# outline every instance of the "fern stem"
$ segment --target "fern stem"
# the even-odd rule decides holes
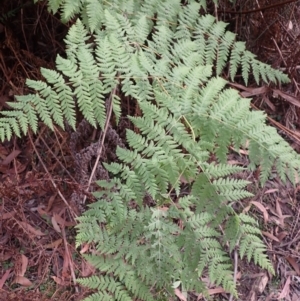
[[[97,151],[97,157],[90,176],[88,182],[86,190],[88,192],[90,186],[93,179],[102,153],[104,142],[108,128],[110,119],[112,114],[113,104],[113,95],[115,95],[117,90],[117,86],[119,86],[117,84],[109,96],[108,105],[108,111],[105,124],[104,130],[99,138],[99,142],[98,146],[99,148]],[[86,196],[85,194],[82,203],[83,204],[84,204],[86,200]]]

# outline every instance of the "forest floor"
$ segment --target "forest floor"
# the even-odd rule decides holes
[[[0,301],[71,300],[80,301],[91,292],[75,284],[75,278],[93,275],[94,269],[81,257],[85,250],[75,249],[75,222],[73,217],[79,214],[80,210],[71,200],[74,193],[81,193],[85,189],[78,182],[78,165],[74,159],[74,153],[84,153],[99,136],[99,131],[94,130],[83,124],[84,129],[76,140],[71,141],[70,134],[57,129],[54,133],[41,124],[39,135],[31,135],[21,138],[15,138],[0,145]],[[217,18],[229,23],[229,29],[237,33],[238,39],[246,42],[248,49],[256,54],[260,60],[284,71],[291,77],[291,83],[283,86],[265,85],[257,86],[252,80],[247,87],[239,83],[232,84],[243,97],[252,97],[252,110],[263,109],[267,114],[268,120],[299,154],[300,150],[300,99],[299,94],[300,46],[300,7],[297,1],[283,5],[285,1],[262,0],[256,1],[236,1],[236,7],[224,0],[218,9],[207,7]],[[282,184],[275,174],[262,189],[257,183],[258,177],[257,171],[243,176],[253,183],[249,189],[255,196],[237,204],[238,209],[249,212],[260,221],[269,256],[276,271],[276,276],[272,276],[245,260],[238,262],[237,284],[241,301],[274,300],[300,301],[300,213],[298,188]],[[62,24],[58,15],[49,14],[45,3],[41,2],[35,6],[32,1],[12,0],[2,0],[0,10],[0,110],[8,108],[7,102],[14,100],[14,95],[23,95],[28,92],[25,83],[26,78],[41,80],[40,67],[53,68],[56,55],[64,53],[64,39],[71,24]],[[228,296],[221,288],[211,287],[209,291],[214,300],[228,300]],[[240,157],[232,153],[228,160],[247,163],[247,153]],[[116,129],[120,138],[124,140],[124,129],[129,125],[121,124]],[[134,108],[124,102],[122,109],[125,113],[134,112]],[[113,151],[108,144],[104,157],[113,157]],[[94,159],[86,163],[89,169]],[[194,296],[196,300],[203,300],[198,296]],[[62,193],[63,198],[59,195],[58,190]],[[89,201],[92,195],[87,195]]]

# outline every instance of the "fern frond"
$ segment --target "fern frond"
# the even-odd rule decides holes
[[[239,216],[242,222],[241,227],[241,235],[239,247],[240,247],[240,255],[242,259],[245,255],[249,262],[253,258],[255,263],[266,269],[274,274],[274,269],[268,258],[265,253],[266,251],[266,246],[258,236],[261,235],[260,231],[257,226],[257,222],[252,218],[244,214],[240,214]]]
[[[104,14],[104,10],[103,5],[100,1],[96,0],[86,0],[85,3],[85,9],[87,16],[87,21],[89,25],[90,30],[93,32],[97,29],[101,27],[101,25],[104,20],[102,19]]]
[[[205,7],[206,1],[190,1],[184,6],[180,0],[123,0],[102,1],[98,0],[48,0],[52,11],[59,9],[65,21],[80,13],[84,20],[78,19],[70,29],[66,39],[66,55],[56,57],[56,70],[40,69],[45,81],[28,80],[27,85],[35,93],[16,97],[16,102],[9,103],[12,111],[1,111],[0,136],[2,140],[26,133],[30,128],[37,133],[39,119],[52,129],[56,123],[63,128],[65,120],[75,130],[78,115],[82,115],[90,124],[103,130],[106,120],[106,106],[111,101],[116,121],[122,116],[121,101],[124,95],[135,104],[141,114],[127,117],[135,129],[126,131],[126,147],[116,149],[117,162],[103,163],[110,176],[110,181],[98,181],[99,189],[94,195],[97,199],[78,220],[76,245],[93,242],[96,252],[85,257],[102,272],[77,282],[99,291],[86,300],[154,300],[158,292],[175,293],[172,284],[176,278],[187,289],[203,292],[205,285],[198,279],[205,274],[217,285],[222,285],[230,294],[237,295],[229,252],[236,248],[240,255],[273,272],[258,227],[250,217],[234,212],[235,202],[252,195],[245,189],[249,182],[235,179],[235,174],[244,169],[226,164],[229,148],[248,149],[251,169],[260,166],[262,184],[276,168],[281,179],[295,182],[295,175],[299,174],[300,158],[272,127],[266,126],[264,113],[250,111],[250,100],[241,98],[235,90],[226,88],[227,82],[220,77],[227,68],[232,81],[239,71],[247,85],[252,71],[255,81],[287,82],[288,78],[280,71],[258,61],[246,48],[244,43],[235,41],[235,35],[226,30],[226,25],[209,15],[198,16],[199,7]]]

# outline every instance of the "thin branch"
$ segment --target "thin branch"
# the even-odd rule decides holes
[[[107,132],[109,125],[110,119],[112,114],[113,102],[113,97],[115,94],[117,90],[117,84],[109,96],[108,105],[108,112],[107,114],[105,126],[101,136],[100,135],[98,145],[99,149],[97,151],[97,157],[90,176],[88,182],[86,190],[88,192],[93,179],[99,162],[102,152],[104,144],[104,142]],[[85,194],[82,203],[83,205],[85,202],[87,197]]]
[[[35,152],[39,159],[39,160],[48,176],[49,176],[51,182],[53,186],[56,190],[59,195],[69,209],[75,221],[78,216],[77,215],[67,201],[63,195],[60,191],[53,179],[51,175],[43,161],[41,157],[34,144],[30,133],[28,133],[28,136]]]
[[[234,279],[233,277],[234,286],[236,286],[237,279],[238,265],[238,254],[236,248],[234,251]],[[234,298],[233,294],[230,294],[229,301],[233,301],[233,296]]]
[[[290,3],[297,2],[299,1],[297,0],[285,0],[287,1],[272,4],[268,6],[260,7],[262,8],[251,9],[253,10],[240,11],[220,10],[221,13],[241,14],[248,14],[252,13],[259,12],[270,9],[281,6],[283,6]]]

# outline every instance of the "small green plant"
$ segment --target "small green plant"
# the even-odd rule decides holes
[[[244,43],[235,41],[235,35],[226,30],[226,24],[215,20],[211,15],[199,16],[200,7],[206,2],[189,1],[183,6],[179,0],[119,1],[88,0],[84,1],[52,1],[48,5],[54,12],[61,8],[64,19],[68,20],[77,13],[81,13],[83,23],[79,18],[70,29],[66,41],[66,57],[57,56],[56,70],[41,69],[45,81],[27,80],[27,85],[36,93],[17,97],[17,102],[9,103],[14,110],[1,112],[0,125],[0,139],[10,138],[12,134],[27,133],[29,127],[37,133],[39,118],[53,130],[55,123],[63,128],[66,120],[75,130],[77,121],[75,112],[78,108],[90,124],[104,129],[107,116],[106,105],[111,105],[117,122],[122,114],[120,104],[124,95],[138,105],[142,116],[127,116],[136,130],[127,130],[127,148],[117,147],[117,161],[104,164],[110,175],[110,181],[98,180],[99,191],[95,195],[98,200],[79,218],[77,245],[93,242],[97,251],[84,257],[101,271],[88,278],[78,279],[79,283],[99,291],[84,300],[157,300],[158,294],[173,294],[173,282],[178,280],[187,291],[203,292],[206,285],[199,280],[204,273],[217,285],[221,285],[233,295],[237,295],[229,253],[236,249],[241,258],[245,257],[274,274],[273,268],[266,255],[257,222],[250,216],[233,211],[234,202],[252,196],[246,189],[248,181],[235,179],[235,174],[245,169],[226,164],[229,146],[236,149],[247,148],[250,161],[249,170],[261,166],[260,182],[263,186],[275,168],[282,180],[295,182],[300,162],[299,157],[277,133],[275,129],[266,125],[264,113],[250,111],[250,100],[241,98],[235,90],[226,88],[226,81],[220,77],[224,70],[228,70],[232,81],[239,70],[246,84],[252,72],[255,81],[288,82],[287,76],[258,61],[253,54],[246,50]],[[83,24],[88,24],[89,32]]]
[[[14,264],[12,261],[4,261],[3,263],[2,261],[2,266],[3,270],[7,270],[15,265]]]

